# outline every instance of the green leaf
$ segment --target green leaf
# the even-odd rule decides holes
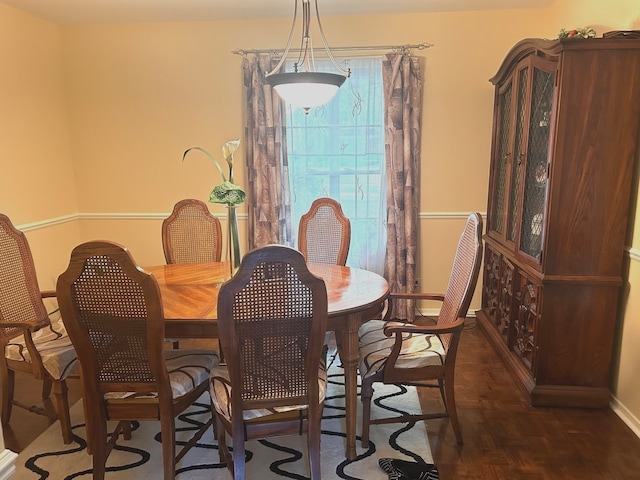
[[[215,186],[210,195],[209,202],[212,203],[218,203],[230,205],[237,205],[245,201],[246,197],[246,193],[238,186],[228,181],[226,181],[221,184]]]
[[[214,163],[222,178],[225,183],[227,179],[220,165],[212,154],[206,150],[201,147],[192,147],[188,149],[183,153],[182,161],[184,161],[188,153],[194,150],[199,151],[203,153]]]

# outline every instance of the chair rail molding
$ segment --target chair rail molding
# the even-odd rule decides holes
[[[168,216],[170,212],[164,213],[80,213],[72,214],[40,220],[41,221],[32,222],[16,225],[16,228],[24,232],[32,231],[50,227],[69,222],[81,220],[162,220]],[[227,216],[226,213],[211,213],[216,217],[226,220]],[[239,213],[237,218],[248,218],[247,214]]]
[[[16,229],[26,232],[36,230],[53,226],[78,220],[79,216],[76,214],[72,214],[63,216],[50,218],[42,220],[35,222],[25,223],[27,224],[16,225]]]
[[[466,221],[469,216],[472,212],[471,211],[465,212],[458,211],[456,212],[419,212],[419,220],[462,220]],[[481,212],[482,217],[486,219],[486,212]]]
[[[24,232],[46,228],[69,222],[81,220],[162,220],[168,216],[171,212],[151,213],[83,213],[71,214],[18,225],[15,227]],[[465,220],[471,212],[419,212],[419,220]],[[626,247],[625,250],[632,261],[640,262],[640,248]],[[213,213],[213,215],[223,220],[227,218],[226,213]],[[248,215],[245,213],[239,213],[238,218],[247,219]],[[486,212],[482,212],[482,216],[486,219]]]

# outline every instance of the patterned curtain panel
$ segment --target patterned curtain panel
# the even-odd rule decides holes
[[[285,120],[283,103],[265,80],[265,73],[271,71],[277,63],[277,58],[268,53],[244,59],[243,66],[246,117],[245,124],[245,144],[248,194],[248,228],[249,250],[271,244],[286,244],[291,237],[290,206],[288,191],[288,162],[286,152]]]
[[[386,109],[386,165],[387,177],[387,249],[385,261],[385,276],[392,292],[412,292],[415,278],[418,221],[419,217],[420,144],[422,101],[421,58],[398,54],[387,54],[383,63],[383,80]],[[414,321],[415,316],[413,305],[399,306],[393,317]]]

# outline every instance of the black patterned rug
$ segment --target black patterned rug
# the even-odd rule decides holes
[[[344,378],[342,369],[334,363],[329,370],[330,384],[323,415],[321,449],[323,479],[385,480],[390,477],[378,467],[378,458],[389,457],[432,463],[432,458],[424,423],[373,425],[371,429],[371,441],[368,449],[363,449],[358,435],[356,460],[345,460],[344,425]],[[71,410],[74,440],[69,446],[62,443],[58,422],[54,424],[18,455],[14,480],[43,479],[59,480],[91,479],[91,458],[86,452],[86,439],[82,404],[80,400]],[[306,455],[306,437],[288,436],[247,442],[247,478],[264,480],[277,479],[309,479]],[[106,480],[162,478],[162,458],[158,422],[141,422],[134,425],[133,439],[126,441],[121,439],[108,459]],[[177,480],[227,480],[231,478],[225,466],[220,463],[216,444],[210,429],[179,463],[177,469]],[[399,411],[419,412],[419,402],[415,390],[388,386],[379,386],[374,397],[373,419],[385,409],[384,415]],[[178,440],[189,438],[189,434],[209,413],[209,394],[179,417],[176,427]],[[360,417],[356,428],[360,432]]]

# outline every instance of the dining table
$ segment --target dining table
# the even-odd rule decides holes
[[[381,276],[368,270],[345,266],[309,263],[308,268],[315,275],[323,279],[327,288],[328,314],[327,330],[335,333],[338,354],[344,370],[345,383],[346,459],[353,460],[356,456],[357,378],[359,355],[358,331],[361,324],[377,316],[383,311],[389,292],[388,282]],[[156,279],[161,292],[165,323],[165,337],[170,338],[218,338],[217,313],[217,300],[221,285],[232,277],[232,271],[228,262],[207,262],[209,263],[169,264],[145,267]]]

